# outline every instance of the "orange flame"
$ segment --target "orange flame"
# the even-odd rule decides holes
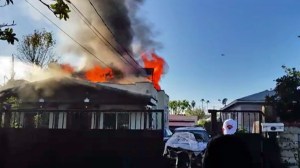
[[[85,72],[85,76],[87,80],[94,82],[104,82],[112,80],[114,78],[112,69],[110,68],[103,68],[99,66],[95,66],[95,67]]]
[[[70,74],[74,73],[74,69],[71,65],[67,64],[62,64],[60,65],[63,72]]]
[[[153,75],[150,77],[147,78],[149,79],[153,82],[154,86],[157,90],[161,90],[161,88],[159,84],[159,82],[164,72],[164,69],[166,64],[165,60],[153,52],[152,54],[151,52],[151,59],[148,59],[148,55],[145,53],[142,54],[142,58],[144,63],[144,67],[147,68],[152,68],[153,70]]]

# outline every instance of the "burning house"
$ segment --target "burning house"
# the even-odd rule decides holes
[[[112,162],[120,163],[123,157],[130,158],[136,162],[136,160],[145,160],[140,155],[141,152],[147,156],[147,160],[159,160],[161,152],[163,148],[163,128],[167,126],[168,106],[168,95],[162,90],[157,90],[151,82],[137,82],[133,84],[101,83],[70,77],[63,78],[51,78],[44,80],[32,82],[24,82],[20,85],[5,89],[0,92],[0,97],[3,107],[0,111],[1,115],[0,123],[1,127],[0,132],[0,137],[10,139],[9,144],[4,144],[0,139],[0,144],[8,146],[7,150],[14,151],[13,160],[9,159],[11,155],[4,156],[3,160],[9,162],[11,167],[18,167],[22,164],[30,167],[33,165],[45,164],[45,159],[49,150],[53,151],[55,158],[66,158],[63,162],[54,161],[59,167],[66,164],[71,164],[75,167],[83,164],[87,166],[92,165],[102,166],[108,160],[116,160]],[[32,146],[32,148],[38,145],[40,147],[26,156],[21,155],[25,152],[24,146]],[[83,145],[79,142],[84,142],[94,147]],[[103,158],[90,160],[87,158],[96,158]],[[79,162],[74,158],[81,158]],[[35,158],[33,164],[31,158]],[[144,164],[140,162],[134,164]],[[7,152],[4,148],[3,153]],[[14,97],[13,101],[9,100]],[[150,150],[148,146],[152,146]]]
[[[139,129],[150,128],[161,129],[167,122],[162,123],[162,118],[168,115],[168,97],[163,90],[156,90],[151,82],[139,82],[132,84],[100,83],[95,83],[85,80],[68,77],[62,78],[51,78],[44,80],[33,82],[27,82],[20,85],[8,88],[0,92],[0,98],[2,103],[11,98],[16,98],[15,104],[17,104],[21,114],[12,120],[21,128],[32,127],[55,128],[64,129],[73,128],[79,125],[86,129]],[[39,125],[33,126],[33,119],[40,114],[26,116],[21,110],[30,111],[38,111],[36,110],[49,111],[40,115]],[[67,112],[72,111],[88,111],[88,114],[83,114],[82,118],[77,121]],[[164,114],[158,113],[152,114],[148,116],[143,113],[137,111],[145,111],[148,110],[162,110]],[[99,111],[104,111],[100,114],[93,113],[92,110]]]
[[[139,6],[144,2],[139,0],[122,0],[72,1],[67,1],[72,10],[68,22],[59,23],[62,29],[65,29],[71,39],[63,39],[60,48],[62,54],[73,55],[83,59],[76,62],[81,65],[75,66],[68,64],[50,64],[46,70],[39,70],[39,75],[30,70],[30,80],[26,81],[0,89],[0,100],[2,107],[0,111],[0,145],[4,146],[0,153],[0,167],[43,167],[47,166],[52,167],[102,167],[106,162],[117,163],[124,158],[132,158],[138,162],[148,161],[147,166],[158,166],[150,164],[159,163],[163,149],[163,129],[168,126],[168,106],[169,96],[159,87],[159,80],[165,72],[166,64],[162,58],[153,52],[147,54],[147,49],[157,47],[159,43],[152,39],[153,34],[149,26],[145,23],[143,18],[137,16]],[[74,38],[76,40],[78,45],[74,45]],[[139,165],[135,167],[146,167]]]

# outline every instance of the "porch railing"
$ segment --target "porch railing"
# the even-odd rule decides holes
[[[18,109],[16,110],[0,111],[0,128],[27,128],[50,129],[85,129],[124,130],[164,130],[164,110],[92,110],[88,109],[82,110],[56,110],[34,109]]]
[[[221,133],[221,130],[222,124],[226,119],[231,118],[237,121],[238,131],[241,131],[247,133],[256,133],[260,134],[262,133],[261,126],[260,126],[264,119],[264,114],[262,111],[254,110],[232,110],[228,111],[222,110],[210,110],[208,111],[211,115],[211,134],[214,135]]]

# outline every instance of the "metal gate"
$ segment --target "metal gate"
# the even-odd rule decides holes
[[[213,136],[218,134],[221,133],[222,122],[229,118],[231,118],[237,121],[238,131],[241,131],[247,133],[255,133],[260,134],[262,133],[261,128],[261,126],[260,126],[264,119],[264,114],[262,111],[252,110],[208,110],[208,113],[212,114],[211,115],[211,133]]]
[[[19,110],[0,111],[0,167],[7,168],[32,167],[51,167],[63,168],[67,167],[80,168],[84,167],[95,168],[106,166],[115,168],[124,167],[163,167],[164,162],[161,156],[164,145],[163,141],[164,119],[163,110],[98,110],[86,109],[78,110],[58,110],[26,109],[17,109]]]
[[[225,119],[231,118],[237,121],[238,130],[244,132],[241,134],[236,134],[245,141],[249,149],[252,156],[253,162],[253,166],[256,168],[272,168],[270,167],[279,168],[282,166],[280,162],[280,152],[278,144],[276,141],[264,137],[262,132],[261,123],[264,122],[264,114],[262,111],[250,110],[233,110],[229,111],[217,110],[211,110],[207,111],[211,114],[211,134],[214,136],[221,133],[222,124]]]

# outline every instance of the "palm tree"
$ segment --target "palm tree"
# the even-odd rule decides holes
[[[222,103],[225,107],[228,99],[226,98],[225,98],[222,100]]]
[[[181,101],[181,108],[183,115],[185,111],[185,110],[190,108],[190,104],[189,101],[185,100]]]
[[[208,100],[206,101],[207,107],[207,112],[208,110],[208,104],[211,102]]]
[[[193,110],[194,108],[196,104],[197,103],[193,100],[192,99],[191,106]]]
[[[201,99],[202,105],[202,109],[204,112],[203,104],[205,100],[203,99]]]

